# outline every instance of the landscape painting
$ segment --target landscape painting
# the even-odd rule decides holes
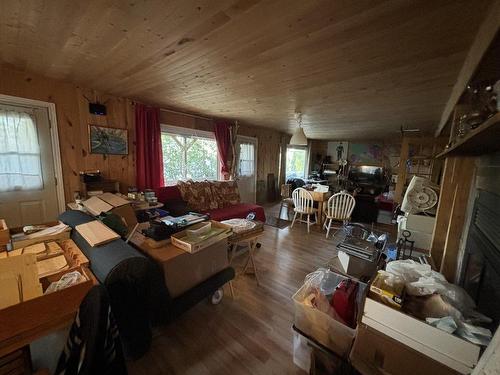
[[[111,128],[94,125],[89,125],[89,131],[90,153],[95,154],[103,154],[124,155],[128,155],[128,133],[127,129]]]

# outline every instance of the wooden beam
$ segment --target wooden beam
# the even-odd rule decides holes
[[[437,211],[436,220],[433,233],[433,237],[431,243],[431,257],[439,269],[440,267],[444,252],[449,223],[451,216],[451,208],[453,204],[453,177],[455,169],[455,164],[456,158],[446,158],[444,166],[443,174],[440,189],[440,194]]]
[[[394,201],[398,203],[402,203],[406,187],[405,187],[408,174],[406,162],[410,156],[411,149],[419,146],[420,145],[425,145],[432,146],[434,150],[439,150],[443,148],[446,141],[444,138],[404,136],[402,139],[399,165],[397,181],[394,196]]]
[[[431,255],[436,265],[449,281],[454,281],[455,277],[460,244],[462,236],[469,196],[475,165],[475,159],[471,157],[455,157],[446,159],[436,220],[431,247]]]
[[[404,137],[402,141],[398,174],[394,197],[395,202],[402,203],[403,197],[403,191],[405,187],[406,178],[407,174],[406,160],[408,159],[409,153],[409,148],[410,146],[408,138]]]
[[[450,96],[446,104],[435,134],[436,137],[440,135],[462,94],[473,75],[483,56],[487,50],[498,31],[500,26],[500,0],[495,0],[491,5],[483,22],[478,31],[464,62]]]

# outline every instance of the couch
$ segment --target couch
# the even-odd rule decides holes
[[[174,216],[179,216],[191,211],[209,214],[212,220],[220,221],[235,218],[245,218],[250,213],[255,213],[257,220],[265,222],[265,214],[262,206],[254,204],[241,202],[236,181],[179,181],[176,185],[163,187],[155,190],[159,202],[164,203],[164,209],[168,211]]]
[[[72,239],[87,257],[90,262],[90,268],[100,283],[104,285],[108,293],[112,310],[119,329],[125,356],[129,359],[135,359],[140,357],[148,351],[152,340],[152,334],[151,327],[170,322],[197,303],[211,295],[234,277],[234,270],[231,266],[224,269],[175,298],[171,297],[166,287],[162,268],[156,263],[122,240],[118,239],[100,246],[91,247],[86,240],[74,229],[71,234]],[[76,226],[97,219],[80,211],[66,211],[60,215],[59,220],[73,228]]]

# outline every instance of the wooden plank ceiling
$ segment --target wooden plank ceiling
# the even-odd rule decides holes
[[[302,112],[306,136],[318,139],[363,139],[397,136],[400,126],[417,127],[430,132],[435,129],[467,52],[490,3],[486,0],[435,0],[352,1],[326,0],[180,0],[170,1],[148,0],[94,0],[78,1],[56,0],[1,0],[0,5],[0,61],[18,68],[162,106],[292,132],[296,126],[293,114],[297,110]]]

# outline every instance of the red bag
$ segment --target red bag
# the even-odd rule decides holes
[[[340,282],[335,291],[332,298],[331,304],[334,309],[337,313],[346,323],[349,327],[354,328],[356,324],[356,299],[358,288],[358,283],[349,279]]]

